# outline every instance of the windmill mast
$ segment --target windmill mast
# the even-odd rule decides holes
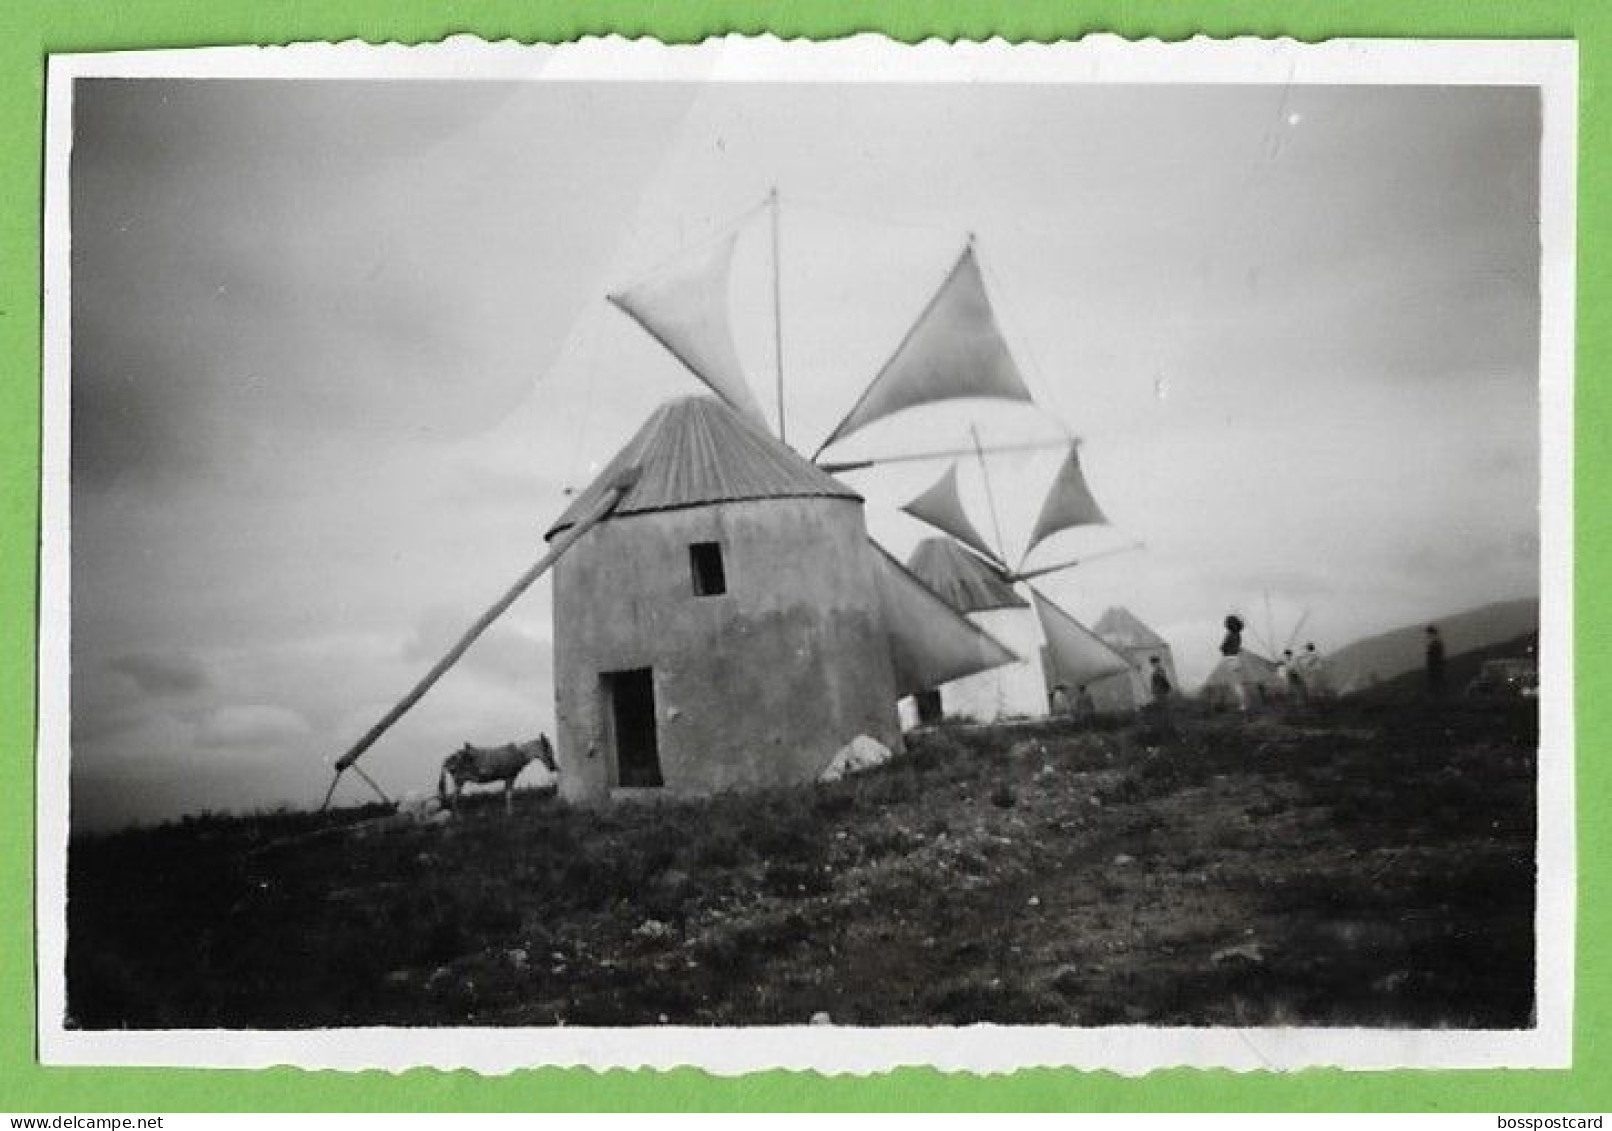
[[[773,303],[775,338],[775,365],[779,439],[783,442],[787,442],[786,432],[781,305],[780,228],[780,206],[778,189],[775,185],[770,192],[772,265],[774,274]]]

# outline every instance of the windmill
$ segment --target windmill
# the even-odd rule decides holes
[[[777,264],[778,198],[774,192],[763,207],[771,219],[778,435],[771,435],[734,344],[727,301],[737,228],[687,250],[653,274],[606,297],[716,396],[671,401],[661,406],[548,530],[548,549],[381,718],[336,761],[325,805],[348,770],[387,796],[357,762],[540,577],[554,571],[557,708],[561,793],[575,798],[609,796],[620,790],[665,787],[694,792],[814,779],[847,744],[863,738],[900,746],[897,699],[1019,658],[939,598],[866,535],[860,495],[787,445]],[[966,321],[958,345],[978,347],[966,357],[995,363],[999,380],[1015,375],[1001,363],[1006,348],[966,326],[984,295],[968,252],[932,309],[955,310]],[[971,395],[965,385],[914,394],[910,380],[887,381],[852,410],[868,420],[929,399]],[[933,355],[927,334],[910,333],[897,358]]]

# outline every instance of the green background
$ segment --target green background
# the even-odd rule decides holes
[[[0,489],[0,1110],[15,1112],[271,1110],[772,1109],[912,1109],[1604,1111],[1612,1105],[1612,900],[1612,824],[1600,811],[1612,788],[1598,740],[1612,732],[1609,642],[1597,630],[1612,599],[1601,591],[1612,541],[1600,502],[1612,478],[1612,394],[1599,383],[1612,343],[1612,225],[1612,4],[1604,0],[1416,0],[1102,0],[874,4],[816,0],[766,4],[695,0],[639,0],[635,3],[400,3],[395,0],[101,0],[97,3],[0,0]],[[1249,35],[1317,40],[1331,37],[1574,38],[1580,44],[1575,519],[1577,782],[1579,872],[1574,1064],[1571,1071],[1305,1072],[1283,1074],[1174,1070],[1132,1080],[1105,1073],[1041,1070],[984,1078],[909,1069],[867,1079],[781,1072],[721,1079],[688,1069],[667,1073],[540,1070],[484,1079],[465,1072],[368,1073],[44,1068],[35,1057],[33,966],[34,731],[39,429],[42,144],[45,58],[51,53],[328,40],[427,42],[461,31],[490,39],[555,42],[608,31],[684,42],[731,31],[825,38],[869,30],[910,41],[927,37],[1050,40],[1107,30],[1130,38]]]

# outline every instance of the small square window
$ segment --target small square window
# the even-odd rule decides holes
[[[690,554],[694,596],[720,595],[727,591],[721,545],[716,542],[691,543]]]

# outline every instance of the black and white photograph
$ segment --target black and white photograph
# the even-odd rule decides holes
[[[1572,949],[1569,540],[1573,51],[1559,44],[1347,43],[814,44],[736,38],[676,49],[646,41],[220,50],[58,58],[51,66],[44,567],[40,902],[42,1050],[58,1063],[800,1067],[1504,1066],[1566,1063]]]

